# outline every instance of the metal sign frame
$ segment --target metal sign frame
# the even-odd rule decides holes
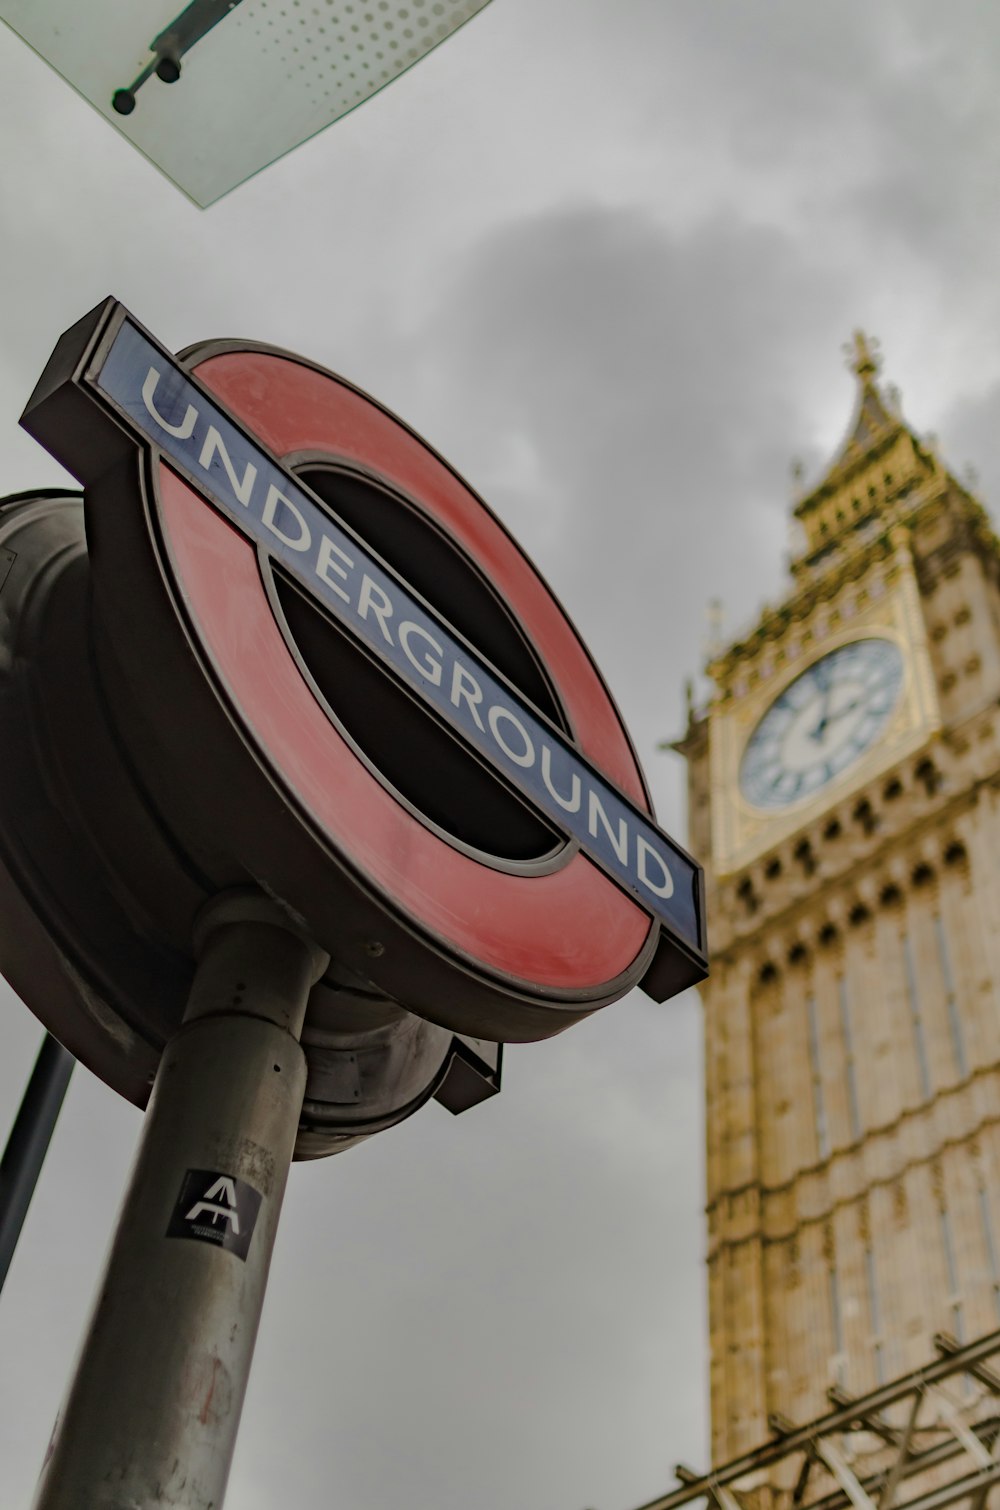
[[[88,527],[99,593],[122,593],[114,572],[134,574],[140,533],[202,653],[216,630],[207,668],[230,704],[257,700],[257,669],[228,656],[217,583],[223,555],[229,594],[237,590],[230,558],[242,556],[241,614],[255,616],[268,599],[260,559],[279,559],[351,633],[421,700],[509,786],[536,807],[540,788],[549,800],[544,815],[569,841],[539,866],[507,866],[432,840],[428,826],[386,810],[371,782],[354,804],[325,802],[313,771],[312,798],[294,793],[323,840],[397,919],[430,935],[437,960],[448,954],[463,967],[459,994],[432,968],[414,1009],[457,1030],[500,1039],[545,1036],[640,983],[659,1000],[706,974],[701,868],[647,818],[648,794],[616,708],[564,613],[494,516],[439,456],[388,411],[336,376],[287,353],[246,343],[218,343],[175,360],[113,299],[66,332],[29,403],[22,424],[80,476],[88,488]],[[295,476],[284,459],[308,452],[376,476],[452,532],[482,571],[487,567],[514,608],[569,717],[569,740]],[[359,945],[373,978],[413,1002],[413,951],[385,945],[372,956],[370,922]],[[420,675],[421,660],[387,632],[391,615],[425,651],[432,642],[450,662],[449,676]],[[368,843],[382,821],[407,829],[402,848],[425,857],[404,874],[382,838]],[[301,761],[295,740],[265,752],[278,779]],[[122,489],[135,493],[137,447],[143,457],[141,508],[123,507]],[[354,755],[335,766],[338,784],[356,777]],[[324,570],[304,570],[302,544],[307,538]],[[308,698],[333,736],[334,723],[311,692]],[[507,1008],[484,1013],[486,998],[500,994]],[[566,793],[584,821],[567,822]],[[211,579],[192,586],[209,559]],[[156,657],[160,636],[154,634],[145,649]],[[254,873],[279,879],[268,863]],[[125,622],[111,630],[120,648]],[[359,426],[368,432],[349,454]],[[400,977],[405,954],[408,988]]]

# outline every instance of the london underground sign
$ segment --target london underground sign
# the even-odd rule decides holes
[[[155,750],[146,779],[154,802],[202,867],[234,863],[297,910],[324,948],[429,1021],[494,1040],[543,1037],[639,984],[660,1000],[705,976],[701,869],[654,821],[638,765],[619,716],[585,649],[543,581],[479,498],[407,426],[342,380],[286,352],[223,342],[174,358],[115,301],[108,301],[63,337],[26,410],[22,423],[84,482],[95,608],[109,670],[137,746]]]
[[[124,320],[94,377],[97,391],[260,548],[282,563],[297,581],[479,753],[662,922],[697,946],[694,867],[635,804],[618,792],[571,743],[542,718],[383,563],[312,498],[291,475],[198,390],[192,380],[128,320]]]

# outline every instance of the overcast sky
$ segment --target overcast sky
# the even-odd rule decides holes
[[[845,429],[853,395],[840,347],[859,324],[878,336],[912,424],[938,433],[953,469],[975,465],[986,501],[998,500],[1000,17],[986,0],[499,0],[385,93],[205,213],[195,209],[10,34],[1,30],[0,391],[4,492],[67,481],[54,462],[17,429],[17,417],[60,332],[111,292],[174,350],[202,337],[247,336],[301,351],[366,387],[423,432],[500,512],[561,597],[601,665],[638,744],[664,828],[683,836],[683,767],[655,745],[682,727],[683,680],[702,663],[708,600],[721,597],[731,632],[782,591],[792,457],[816,472]],[[437,1106],[346,1155],[292,1170],[227,1505],[239,1510],[305,1505],[350,1510],[625,1510],[667,1489],[675,1461],[706,1465],[699,1003],[691,994],[660,1008],[636,994],[555,1040],[510,1052],[503,1095],[455,1120]],[[0,1506],[27,1504],[82,1325],[140,1121],[138,1112],[78,1070],[0,1307]],[[0,1124],[11,1119],[41,1035],[33,1017],[6,991],[0,1000]]]

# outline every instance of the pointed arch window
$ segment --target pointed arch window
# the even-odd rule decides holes
[[[948,942],[941,915],[938,911],[934,916],[933,922],[946,998],[946,1005],[952,1049],[959,1078],[966,1079],[968,1068],[962,1023],[959,1013]]]
[[[985,1247],[989,1265],[994,1305],[998,1320],[1000,1320],[1000,1270],[987,1192],[981,1183],[977,1189],[980,1219]]]
[[[843,1315],[838,1272],[835,1260],[831,1256],[828,1269],[828,1288],[834,1350],[830,1363],[835,1384],[843,1386],[845,1379],[846,1352],[843,1325]]]
[[[845,1067],[848,1097],[848,1109],[850,1132],[852,1142],[858,1141],[862,1134],[851,1018],[849,989],[846,975],[841,975],[838,980],[838,1003],[845,1056]]]
[[[868,1295],[869,1316],[876,1384],[882,1386],[886,1378],[884,1344],[882,1334],[882,1320],[874,1253],[870,1244],[865,1247],[864,1254],[865,1272]]]
[[[818,1151],[820,1159],[825,1159],[829,1153],[829,1141],[826,1114],[823,1094],[818,1013],[816,996],[811,992],[807,998],[807,1023],[811,1078],[812,1084],[815,1131]]]
[[[903,932],[901,939],[908,1001],[922,1095],[925,1100],[931,1097],[931,1085],[926,1051],[925,1034],[911,940],[908,932]]]
[[[947,1206],[942,1202],[939,1211],[942,1244],[944,1252],[948,1285],[948,1301],[951,1314],[951,1323],[953,1334],[961,1344],[964,1340],[964,1323],[962,1302],[951,1221]]]

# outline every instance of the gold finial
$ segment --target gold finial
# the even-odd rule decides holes
[[[861,329],[854,331],[852,341],[845,346],[845,353],[848,357],[851,369],[860,379],[865,380],[874,377],[880,369],[881,361],[878,351],[878,342],[874,338],[870,340]]]

